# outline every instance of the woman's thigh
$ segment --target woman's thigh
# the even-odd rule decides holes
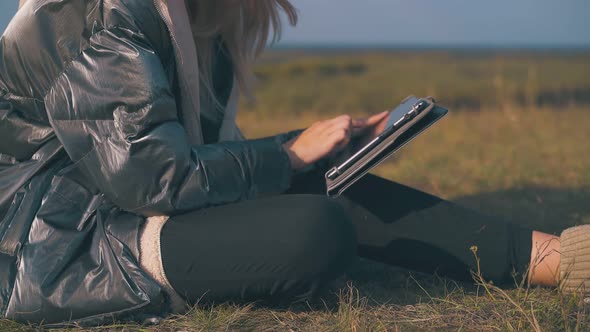
[[[164,269],[169,280],[176,291],[190,301],[211,300],[278,298],[286,295],[307,296],[325,282],[341,274],[354,256],[356,249],[355,231],[344,209],[335,203],[319,195],[281,195],[214,207],[172,217],[162,229],[161,244]]]

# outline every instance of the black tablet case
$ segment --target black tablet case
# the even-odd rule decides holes
[[[413,96],[408,96],[399,106],[406,107],[409,112],[413,106],[422,99],[428,102],[429,106],[410,121],[394,132],[373,149],[342,173],[332,180],[328,178],[328,174],[334,169],[330,169],[326,174],[327,196],[335,198],[341,195],[344,191],[358,180],[374,167],[378,165],[422,132],[448,113],[448,110],[440,106],[431,98],[417,98]]]

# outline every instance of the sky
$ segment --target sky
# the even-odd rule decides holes
[[[300,16],[300,22],[297,28],[286,28],[281,44],[354,45],[475,46],[576,46],[590,47],[590,0],[291,0],[298,9]],[[18,0],[0,0],[0,31],[4,31],[6,25],[16,10]]]

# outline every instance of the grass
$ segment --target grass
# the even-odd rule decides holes
[[[257,106],[246,103],[238,121],[248,137],[261,137],[296,128],[302,128],[317,120],[341,113],[350,113],[361,116],[383,109],[411,93],[435,95],[452,109],[448,117],[422,135],[377,169],[375,173],[473,208],[547,232],[556,233],[568,226],[590,222],[590,107],[579,98],[562,105],[548,104],[536,91],[583,90],[589,88],[588,58],[580,55],[529,55],[515,54],[493,55],[387,54],[307,55],[294,52],[286,54],[269,54],[258,70],[264,76]],[[211,307],[196,307],[188,314],[163,320],[159,325],[142,325],[126,324],[87,329],[91,331],[125,330],[130,331],[416,331],[590,331],[590,307],[581,296],[563,294],[556,289],[530,287],[523,283],[502,289],[486,282],[475,271],[473,283],[459,283],[437,276],[426,275],[362,260],[312,303],[294,305],[288,308],[267,308],[254,303],[245,305],[222,304]],[[401,80],[388,77],[407,77],[408,73],[419,68],[425,73],[437,71],[430,83],[407,81],[402,85],[395,85]],[[29,331],[35,328],[0,319],[0,330]],[[516,94],[505,91],[516,91],[523,85],[531,92],[527,102],[519,102]],[[459,105],[457,101],[468,97],[481,102],[474,108]],[[493,83],[499,63],[503,66],[501,84]],[[527,74],[532,65],[534,74]]]
[[[243,110],[252,110],[260,114],[297,114],[309,112],[326,114],[340,112],[374,111],[387,109],[410,94],[436,96],[439,101],[455,110],[479,110],[487,108],[503,108],[509,105],[532,110],[541,107],[559,108],[570,105],[590,104],[590,57],[588,52],[577,53],[539,52],[502,52],[402,51],[387,52],[309,53],[287,52],[270,52],[258,67],[259,87],[257,94],[259,101],[255,106],[244,105]]]

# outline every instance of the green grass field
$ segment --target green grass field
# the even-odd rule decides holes
[[[590,57],[586,54],[505,54],[403,53],[308,54],[292,51],[268,54],[257,70],[261,77],[256,104],[245,102],[238,122],[249,138],[259,137],[309,125],[314,121],[341,113],[350,113],[361,116],[386,109],[409,94],[432,95],[452,110],[447,117],[375,170],[376,174],[406,184],[487,213],[555,234],[565,227],[590,222],[590,106],[587,95],[590,91]],[[197,307],[186,315],[166,320],[155,326],[115,325],[91,330],[169,331],[453,331],[590,331],[590,304],[585,303],[583,297],[563,294],[556,290],[518,285],[508,289],[500,289],[481,280],[460,284],[448,279],[416,273],[363,260],[312,303],[295,305],[289,308],[268,308],[253,304],[240,306],[227,304],[206,308]],[[0,330],[29,330],[33,328],[0,320]]]

